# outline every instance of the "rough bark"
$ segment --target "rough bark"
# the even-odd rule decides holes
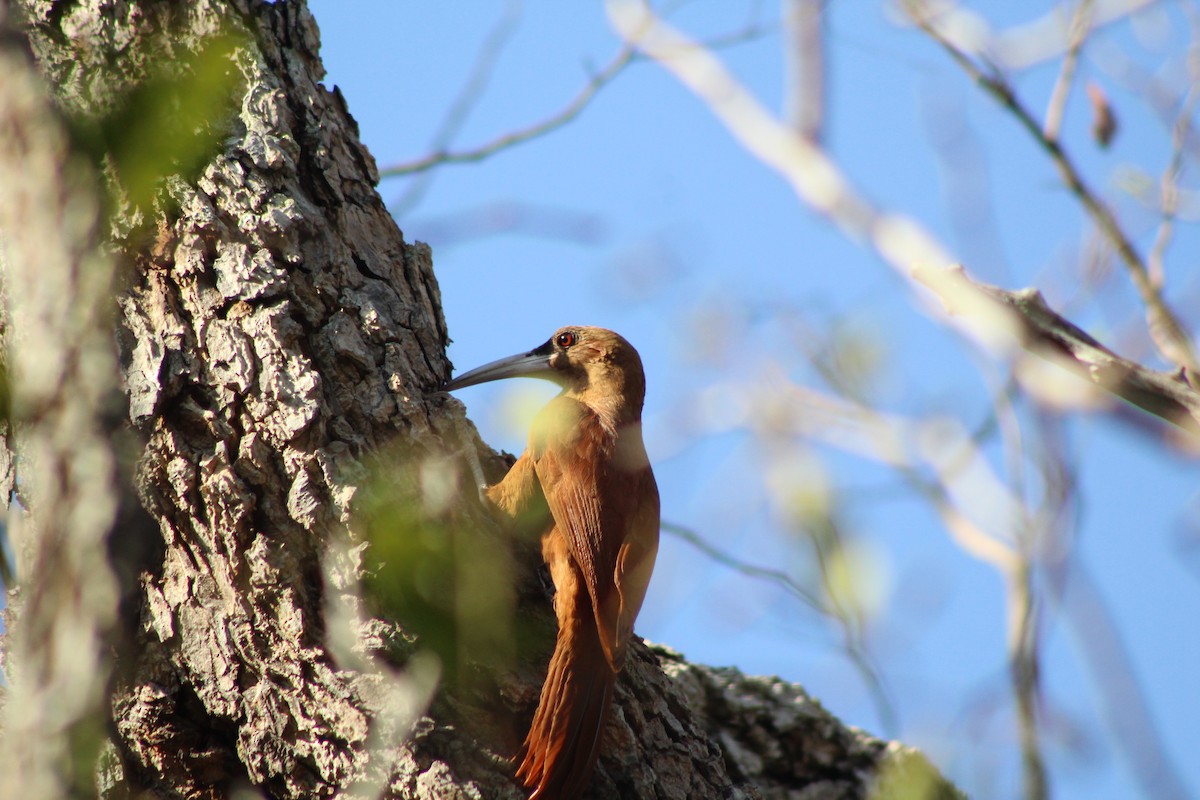
[[[112,119],[134,87],[165,80],[167,108],[188,98],[171,96],[216,34],[233,36],[226,64],[237,78],[232,109],[195,122],[221,145],[196,172],[161,176],[150,195],[136,187],[110,133],[100,163],[108,179],[112,252],[129,267],[114,298],[129,429],[139,436],[136,485],[142,505],[156,523],[160,549],[122,588],[137,599],[126,612],[133,638],[120,641],[108,696],[110,743],[98,775],[103,796],[221,797],[248,786],[268,796],[522,797],[508,764],[535,704],[548,648],[521,638],[519,659],[490,661],[468,648],[430,704],[397,711],[399,702],[419,703],[429,671],[407,620],[374,619],[358,587],[368,564],[390,577],[371,555],[403,536],[459,542],[452,577],[465,586],[515,554],[519,576],[487,597],[501,608],[515,597],[544,632],[552,624],[533,546],[506,542],[478,501],[466,463],[475,462],[494,481],[504,462],[480,446],[459,404],[434,390],[449,374],[446,327],[428,247],[406,243],[374,189],[378,174],[339,93],[322,87],[318,30],[303,2],[27,1],[21,4],[38,65],[61,108],[70,115]],[[920,760],[839,724],[791,686],[688,665],[674,654],[638,645],[623,677],[592,797],[861,797],[891,765]],[[90,527],[95,573],[69,573],[81,587],[105,586],[104,534],[118,524],[111,509]],[[101,354],[86,361],[94,374],[61,376],[59,391],[116,384],[116,366]],[[93,635],[78,644],[103,677],[104,650]],[[24,579],[32,587],[57,566],[35,562]],[[6,439],[0,466],[34,446],[22,438],[14,450]],[[35,502],[36,536],[47,537],[51,520]],[[106,434],[96,421],[79,447]],[[6,274],[8,293],[32,291]],[[115,597],[104,596],[96,606],[116,614]],[[26,601],[14,631],[32,623]],[[109,292],[104,282],[71,291]],[[417,521],[387,526],[411,510]],[[23,735],[9,713],[7,735]],[[4,235],[15,242],[26,232],[11,227]],[[34,258],[10,246],[10,259]]]

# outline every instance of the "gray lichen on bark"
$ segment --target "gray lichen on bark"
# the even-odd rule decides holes
[[[110,151],[100,164],[108,178],[112,252],[128,267],[115,294],[116,326],[129,426],[139,437],[137,496],[156,524],[160,548],[123,587],[137,598],[132,639],[123,641],[108,699],[113,735],[99,774],[104,795],[219,797],[245,786],[271,796],[522,797],[508,764],[536,702],[548,649],[531,645],[513,662],[460,664],[463,678],[437,694],[429,708],[396,714],[397,690],[415,683],[422,657],[402,623],[376,618],[358,590],[372,549],[361,507],[381,463],[396,468],[386,488],[431,516],[421,535],[466,536],[467,549],[494,547],[496,564],[511,556],[457,464],[461,453],[481,446],[460,405],[435,390],[448,375],[446,326],[428,247],[406,243],[374,188],[379,176],[339,92],[323,87],[317,28],[303,2],[28,1],[21,5],[40,68],[65,113],[96,118],[114,111],[133,88],[159,76],[184,77],[213,36],[233,37],[224,61],[237,89],[231,111],[197,123],[220,145],[198,170],[160,177],[148,198],[123,183],[122,161]],[[638,645],[621,682],[593,797],[864,797],[887,749],[810,710],[797,688],[690,667],[676,655]],[[544,632],[553,624],[537,573],[536,547],[518,541],[511,550],[522,567],[513,591]],[[85,361],[89,369],[116,385],[112,351]],[[485,471],[494,481],[504,468],[501,458],[479,449]],[[102,534],[113,526],[107,511],[95,518]],[[107,297],[110,288],[80,284],[83,290]]]

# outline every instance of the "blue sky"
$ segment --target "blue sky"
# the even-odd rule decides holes
[[[858,552],[853,573],[868,607],[867,645],[895,706],[898,727],[891,731],[840,647],[838,629],[772,584],[738,574],[667,535],[638,632],[697,661],[796,680],[846,721],[921,747],[975,798],[1016,796],[1019,784],[1016,736],[1005,658],[1005,592],[999,573],[953,544],[937,514],[889,468],[826,446],[761,438],[729,424],[728,387],[795,385],[828,392],[805,352],[832,337],[860,362],[863,390],[880,409],[900,416],[953,418],[970,431],[988,419],[992,384],[1006,377],[1004,362],[947,330],[930,300],[801,204],[786,183],[741,148],[704,105],[657,65],[633,63],[568,126],[477,163],[440,167],[414,205],[404,200],[415,179],[388,179],[379,186],[408,238],[431,241],[458,371],[541,344],[560,324],[598,324],[618,330],[640,349],[649,377],[645,432],[663,495],[663,515],[740,559],[807,579],[815,569],[802,532],[788,522],[771,481],[781,475],[836,488],[838,521]],[[873,203],[917,218],[979,279],[1009,288],[1038,287],[1052,305],[1121,353],[1157,366],[1128,280],[1118,266],[1089,282],[1090,231],[1044,155],[928,41],[879,4],[840,0],[827,4],[828,149]],[[313,2],[330,84],[339,86],[381,168],[426,155],[489,37],[505,40],[450,149],[470,147],[547,118],[562,108],[620,48],[600,4]],[[1193,793],[1200,789],[1200,731],[1199,559],[1195,550],[1198,465],[1112,417],[1069,414],[1062,417],[1062,447],[1079,469],[1073,556],[1110,613],[1169,759]],[[1123,798],[1142,794],[1116,741],[1129,713],[1106,714],[1102,692],[1116,672],[1095,650],[1105,637],[1072,607],[1094,608],[1068,578],[1065,604],[1044,607],[1045,750],[1054,797]],[[1172,13],[1107,28],[1086,51],[1079,73],[1107,90],[1122,124],[1113,148],[1101,150],[1088,138],[1089,110],[1080,84],[1068,105],[1063,138],[1093,186],[1111,201],[1144,253],[1153,239],[1157,218],[1125,190],[1158,177],[1169,156],[1169,130],[1103,67],[1110,46],[1170,78],[1165,62],[1186,47],[1186,27]],[[775,4],[694,1],[670,18],[695,38],[720,37],[757,20],[763,33],[718,55],[769,109],[780,109],[786,88]],[[487,442],[519,453],[530,414],[554,389],[529,381],[486,385],[459,393]],[[1184,223],[1168,256],[1167,294],[1180,310],[1196,307],[1196,231]],[[1058,70],[1053,62],[1019,73],[1014,84],[1033,109],[1043,110]],[[999,28],[1044,14],[1044,3],[987,4],[986,17]],[[1030,449],[1038,446],[1037,408],[1021,401],[1022,433]],[[997,474],[1005,474],[1003,449],[990,439],[982,449]]]

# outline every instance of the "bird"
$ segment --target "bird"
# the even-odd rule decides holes
[[[641,416],[645,394],[645,378],[640,356],[628,341],[608,329],[585,326],[560,327],[542,346],[465,372],[443,386],[446,391],[511,377],[533,377],[555,381],[562,389],[533,419],[526,449],[502,480],[486,490],[486,497],[510,520],[540,513],[541,550],[555,588],[553,604],[558,625],[555,645],[530,728],[515,759],[516,775],[535,800],[578,798],[591,780],[618,674],[624,665],[635,620],[645,598],[657,554],[660,522],[660,497],[641,434]]]

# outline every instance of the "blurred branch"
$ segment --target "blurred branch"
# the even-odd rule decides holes
[[[1082,559],[1073,558],[1071,530],[1076,526],[1077,481],[1060,424],[1052,424],[1042,413],[1036,439],[1041,451],[1039,461],[1046,492],[1042,515],[1044,531],[1057,533],[1038,549],[1047,588],[1046,596],[1066,622],[1075,639],[1081,662],[1090,673],[1099,699],[1099,708],[1119,755],[1125,759],[1144,796],[1180,800],[1190,796],[1151,717],[1145,693],[1138,680],[1130,654],[1120,636],[1119,627]]]
[[[1039,628],[1032,567],[1044,563],[1051,574],[1053,599],[1071,619],[1072,626],[1083,644],[1088,664],[1100,685],[1105,712],[1114,734],[1150,797],[1186,797],[1174,790],[1181,786],[1161,746],[1113,622],[1093,586],[1078,584],[1086,579],[1061,537],[1050,538],[1075,483],[1066,466],[1053,463],[1043,467],[1042,482],[1046,495],[1037,514],[1029,514],[998,479],[984,471],[983,453],[970,436],[941,419],[911,420],[879,412],[858,404],[790,384],[771,390],[730,387],[742,393],[732,404],[745,409],[742,423],[771,416],[778,434],[804,436],[895,467],[934,505],[955,543],[966,553],[994,567],[1004,579],[1010,605],[1010,665],[1017,698],[1027,785],[1024,797],[1046,796],[1044,763],[1038,742],[1039,702]],[[1015,546],[1000,531],[1017,531]],[[977,521],[966,512],[986,510]],[[1038,441],[1051,435],[1042,430]]]
[[[504,150],[548,134],[576,119],[599,92],[616,78],[627,67],[641,58],[634,45],[626,43],[610,61],[590,79],[574,98],[560,111],[541,121],[498,137],[487,143],[473,148],[457,151],[440,148],[420,158],[380,170],[380,178],[396,177],[424,172],[444,164],[477,162]],[[763,35],[765,28],[751,24],[740,31],[709,41],[709,47],[720,48],[750,41]]]
[[[1081,49],[1090,31],[1091,16],[1093,0],[1081,0],[1070,25],[1070,40],[1049,102],[1042,134],[1049,140],[1055,141],[1059,139],[1062,121],[1077,67]]]
[[[1066,185],[1082,204],[1094,223],[1120,256],[1146,309],[1149,332],[1163,358],[1168,362],[1195,373],[1200,366],[1191,339],[1163,297],[1160,290],[1150,278],[1146,264],[1117,221],[1113,213],[1087,185],[1082,176],[1058,140],[1048,137],[1042,127],[1017,96],[1012,86],[1002,74],[993,67],[979,65],[936,24],[924,0],[910,0],[905,6],[916,24],[941,46],[962,69],[1002,106],[1008,110],[1044,150],[1058,169]]]
[[[987,54],[991,62],[1004,69],[1022,70],[1062,56],[1072,47],[1073,30],[1064,23],[1063,11],[1058,4],[1051,4],[1048,11],[1036,19],[998,31],[993,30],[989,21],[977,12],[965,6],[939,1],[932,9],[932,21],[941,33],[957,43],[966,52],[977,57]],[[1158,2],[1160,0],[1092,0],[1091,29],[1096,30],[1114,23]]]
[[[951,421],[935,417],[912,419],[884,414],[862,404],[789,384],[776,388],[742,389],[743,395],[731,404],[743,409],[742,424],[769,418],[776,436],[800,436],[824,442],[896,468],[937,511],[954,543],[965,553],[994,567],[1004,581],[1008,606],[1008,655],[1018,721],[1025,780],[1024,797],[1038,799],[1048,797],[1046,770],[1040,743],[1039,720],[1040,624],[1033,576],[1041,545],[1039,517],[1029,512],[1022,498],[993,473],[981,448],[968,431]],[[1011,431],[1006,436],[1006,446],[1019,450],[1022,439]],[[1000,402],[996,416],[1007,417],[1013,410]],[[1010,479],[1022,483],[1020,471],[1014,471]],[[1000,430],[1008,430],[1001,420]]]
[[[965,552],[1008,576],[1017,567],[1010,533],[1022,520],[1019,502],[993,472],[971,434],[953,420],[935,416],[918,420],[881,412],[863,404],[823,393],[788,382],[771,384],[748,387],[733,383],[726,386],[728,405],[741,409],[740,416],[731,420],[730,426],[752,428],[768,419],[772,437],[798,437],[823,443],[896,469],[920,490],[942,517],[955,543]],[[963,498],[989,498],[986,504],[963,503]]]
[[[822,140],[825,125],[826,97],[826,66],[823,29],[826,0],[787,0],[785,14],[785,59],[787,66],[787,97],[790,107],[787,114],[797,134],[818,145]]]
[[[945,50],[962,69],[1017,120],[1050,157],[1068,188],[1081,203],[1121,258],[1146,309],[1146,321],[1151,337],[1166,361],[1195,373],[1200,368],[1190,336],[1166,302],[1160,290],[1151,279],[1145,263],[1112,212],[1088,186],[1058,140],[1049,138],[1034,116],[1021,102],[1012,86],[995,68],[979,66],[935,24],[923,1],[911,0],[906,6],[915,23]]]
[[[787,180],[802,201],[827,216],[849,236],[867,240],[890,266],[907,280],[911,269],[919,265],[954,263],[937,241],[915,222],[906,217],[878,212],[858,194],[835,163],[818,145],[795,134],[793,130],[772,116],[708,49],[674,29],[636,0],[610,0],[608,8],[611,25],[631,44],[657,62],[697,95],[749,153]]]
[[[1003,333],[1010,332],[1021,346],[1050,345],[1038,354],[1062,353],[1087,379],[1194,435],[1200,435],[1200,398],[1182,377],[1157,372],[1116,356],[1081,330],[1049,309],[1034,290],[1011,293],[968,280],[961,268],[945,269],[932,266],[952,263],[937,241],[915,222],[906,217],[879,212],[859,196],[827,154],[771,117],[710,52],[691,42],[631,0],[615,0],[609,4],[610,17],[620,32],[700,96],[750,152],[789,181],[802,200],[826,215],[851,236],[866,238],[897,272],[930,288],[971,333],[992,341],[1003,340]],[[1047,141],[1026,111],[1023,118],[1045,145],[1062,154],[1056,143]],[[1145,267],[1138,261],[1137,276],[1161,306],[1161,299],[1148,283]],[[1132,257],[1138,258],[1110,215],[1106,217]],[[1107,212],[1089,192],[1097,208]],[[1175,321],[1164,308],[1164,319]],[[1178,341],[1191,348],[1186,336]]]
[[[866,685],[885,729],[891,730],[896,727],[895,711],[878,670],[871,661],[860,633],[850,627],[841,613],[832,609],[818,596],[802,586],[784,571],[749,564],[708,543],[698,532],[686,526],[664,521],[661,525],[662,530],[691,545],[718,563],[748,577],[764,580],[777,586],[820,614],[836,620],[843,634],[842,650],[853,665]]]
[[[1009,605],[1008,632],[1009,668],[1016,708],[1022,765],[1022,800],[1046,800],[1049,791],[1046,766],[1040,743],[1040,641],[1041,619],[1034,575],[1041,543],[1043,526],[1038,523],[1046,516],[1038,512],[1027,488],[1025,466],[1029,456],[1021,431],[1021,422],[1011,396],[1011,369],[1010,380],[1003,386],[991,385],[995,419],[1002,441],[1009,490],[1022,504],[1020,517],[1013,526],[1015,544],[1013,566],[1005,575]],[[1047,496],[1051,494],[1052,481],[1046,480]]]
[[[854,427],[877,426],[893,429],[893,434],[877,439],[882,442],[893,441],[876,452],[881,461],[892,464],[931,504],[942,519],[952,539],[962,551],[994,567],[1004,581],[1008,603],[1009,664],[1017,713],[1026,800],[1044,800],[1048,795],[1046,769],[1039,742],[1039,619],[1032,575],[1037,545],[1031,518],[1012,487],[1007,487],[987,470],[985,457],[973,438],[937,419],[909,420],[888,417],[859,404],[818,397],[815,393],[800,391],[802,414],[810,415],[817,400],[824,411],[835,406],[842,421],[820,420],[811,426],[810,433],[856,453],[862,449],[848,443],[846,422],[854,420]],[[988,515],[984,523],[993,530],[988,531],[962,509],[1008,509]],[[1003,534],[1007,531],[1015,532],[1013,544]],[[1021,447],[1019,437],[1009,445]],[[1019,481],[1019,470],[1011,477]]]
[[[826,616],[832,616],[832,612],[817,595],[802,586],[784,571],[750,564],[743,561],[709,543],[696,531],[681,524],[664,521],[661,525],[661,529],[694,547],[716,562],[746,576],[767,581],[779,587],[815,611]]]
[[[1144,101],[1155,114],[1168,131],[1174,135],[1179,121],[1180,93],[1164,79],[1148,71],[1111,43],[1097,42],[1091,53],[1090,61],[1121,85],[1132,95]],[[1184,134],[1184,146],[1193,158],[1200,158],[1200,136],[1190,125]],[[1196,81],[1192,80],[1184,91],[1190,91]],[[1192,49],[1200,46],[1193,35]]]
[[[949,269],[922,269],[913,273],[916,279],[924,283],[934,277],[940,286],[957,282],[971,287],[961,296],[975,298],[986,297],[1020,323],[1013,331],[1022,347],[1032,353],[1067,369],[1100,388],[1168,422],[1191,435],[1188,440],[1193,445],[1200,444],[1194,437],[1200,436],[1200,396],[1183,375],[1156,371],[1118,356],[1084,331],[1049,308],[1039,292],[1029,289],[1012,292],[970,280],[960,266]],[[952,314],[981,312],[980,308],[947,304],[947,311]]]
[[[1135,665],[1121,638],[1118,624],[1082,560],[1077,558],[1069,564],[1059,563],[1051,571],[1051,582],[1056,602],[1069,622],[1084,663],[1090,672],[1098,694],[1100,710],[1119,752],[1125,759],[1144,795],[1159,800],[1184,800],[1192,796],[1178,772],[1167,756],[1168,751],[1152,718],[1145,694],[1138,682]]]
[[[824,594],[828,598],[832,614],[842,633],[842,650],[856,667],[870,692],[883,726],[891,735],[895,735],[897,724],[895,710],[880,676],[869,660],[864,634],[865,622],[862,606],[856,599],[856,592],[847,586],[846,576],[838,574],[838,565],[846,563],[845,543],[843,535],[831,514],[818,516],[805,525],[817,565]]]
[[[626,45],[600,72],[595,74],[577,95],[560,111],[544,120],[501,136],[485,144],[469,149],[459,151],[437,150],[418,159],[382,169],[379,174],[381,178],[396,177],[423,172],[445,164],[474,162],[482,160],[496,153],[547,134],[565,125],[578,117],[598,92],[619,75],[634,59],[635,51]]]
[[[1016,704],[1022,760],[1022,800],[1045,800],[1048,796],[1048,783],[1045,765],[1039,742],[1039,691],[1040,661],[1038,613],[1032,578],[1033,565],[1032,554],[1024,548],[1008,591],[1011,610],[1009,651],[1010,667]]]
[[[458,133],[485,90],[488,81],[495,71],[496,63],[506,44],[516,29],[520,13],[520,4],[512,0],[508,0],[502,14],[480,47],[466,83],[443,118],[433,138],[432,145],[433,152],[443,152]],[[428,188],[431,178],[426,172],[422,177],[412,183],[393,205],[393,213],[398,216],[404,214],[418,203]]]
[[[1193,82],[1182,104],[1172,131],[1172,150],[1170,160],[1160,180],[1161,194],[1160,212],[1162,217],[1154,242],[1148,256],[1149,279],[1157,287],[1162,287],[1165,281],[1165,264],[1166,252],[1173,237],[1178,210],[1179,196],[1178,179],[1182,171],[1186,143],[1192,131],[1191,117],[1200,93],[1200,83]]]
[[[1162,219],[1148,258],[1149,278],[1158,288],[1165,283],[1165,256],[1174,232],[1179,199],[1178,179],[1182,171],[1187,143],[1193,132],[1192,115],[1200,94],[1200,84],[1197,80],[1200,67],[1196,62],[1197,51],[1200,46],[1200,12],[1191,4],[1185,4],[1184,8],[1189,18],[1192,36],[1189,52],[1188,67],[1189,79],[1188,88],[1171,127],[1172,141],[1171,157],[1160,181]]]
[[[1082,386],[1072,383],[1073,400],[1094,404],[1093,385],[1179,427],[1183,441],[1200,444],[1200,398],[1186,380],[1194,361],[1191,344],[1150,281],[1146,268],[1110,213],[1087,187],[1055,139],[1049,138],[1004,82],[994,80],[989,88],[1019,112],[1017,116],[1046,149],[1110,240],[1116,238],[1149,310],[1152,332],[1171,325],[1164,350],[1180,349],[1187,370],[1179,375],[1157,372],[1117,356],[1072,323],[1050,310],[1036,291],[1010,292],[970,281],[960,268],[943,268],[951,262],[937,240],[910,218],[877,210],[860,195],[828,153],[776,119],[714,57],[633,0],[609,0],[609,17],[617,30],[691,89],[749,153],[787,180],[802,201],[853,237],[866,240],[901,277],[927,285],[956,319],[958,328],[1002,347],[1019,346],[1086,379]],[[906,420],[789,385],[775,391],[730,390],[747,426],[755,419],[770,418],[777,429],[815,438],[896,467],[925,489],[958,547],[992,566],[1004,577],[1010,608],[1010,662],[1020,721],[1027,797],[1045,797],[1048,790],[1038,728],[1038,617],[1032,570],[1038,556],[1037,529],[1024,503],[992,472],[981,449],[954,422],[942,419]],[[1109,19],[1115,4],[1095,0],[1093,26]],[[986,87],[989,78],[959,51],[950,48]],[[1032,361],[1017,361],[1018,373]],[[1036,390],[1026,376],[1025,388]]]

